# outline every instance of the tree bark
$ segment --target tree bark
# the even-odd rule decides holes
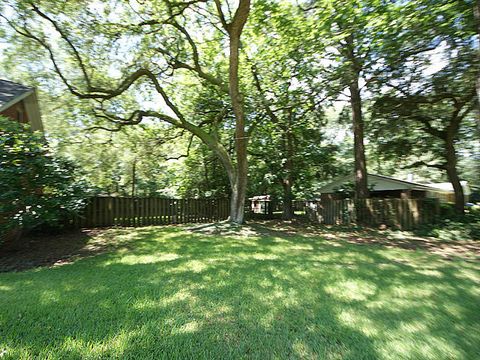
[[[292,125],[291,120],[292,114],[289,114],[289,123],[287,127],[283,129],[285,138],[285,148],[286,160],[283,166],[285,176],[282,182],[284,192],[283,211],[283,216],[282,216],[284,220],[290,220],[293,218],[294,214],[292,203],[293,198],[292,189],[294,181],[294,174],[293,176],[294,168],[293,158],[294,156],[294,138],[292,132]]]
[[[239,68],[240,38],[242,32],[250,11],[250,0],[240,0],[239,4],[232,21],[230,24],[224,24],[229,35],[230,40],[229,45],[229,93],[236,121],[235,130],[236,173],[235,180],[232,184],[232,190],[230,216],[230,222],[241,224],[244,223],[244,211],[246,194],[248,170],[247,155],[247,138],[245,128],[245,118],[243,97],[240,91],[239,82]],[[223,23],[224,19],[220,6],[218,7]]]
[[[447,134],[446,143],[446,158],[447,162],[446,165],[446,169],[449,180],[453,186],[455,199],[455,209],[457,214],[463,215],[464,211],[465,201],[463,189],[461,185],[457,170],[457,158],[454,146],[454,138],[451,134]]]
[[[369,194],[367,179],[367,170],[364,143],[364,124],[362,110],[362,101],[360,92],[359,81],[362,66],[355,52],[355,40],[352,34],[345,38],[345,49],[343,50],[350,65],[350,80],[349,84],[350,102],[352,112],[352,116],[354,139],[354,172],[355,198],[359,199],[368,198]]]
[[[239,58],[240,34],[237,36],[231,36],[230,41],[230,55],[229,84],[229,91],[236,120],[235,131],[236,172],[236,180],[233,186],[232,192],[230,221],[236,223],[242,224],[244,221],[244,207],[246,195],[248,162],[247,164],[247,139],[245,129],[245,116],[243,106],[243,98],[239,89],[239,78],[238,74]]]
[[[135,193],[136,179],[136,157],[133,161],[132,166],[132,177],[131,192],[131,196],[132,198],[135,197]]]
[[[473,8],[475,23],[475,28],[477,35],[477,40],[480,41],[480,0],[475,0],[474,5],[474,10]],[[477,74],[476,90],[479,104],[480,104],[480,70]],[[480,47],[477,52],[478,56],[479,60],[480,58]]]
[[[477,75],[476,84],[477,102],[478,106],[477,107],[477,130],[480,135],[480,64],[480,46],[477,51]],[[477,35],[477,41],[480,41],[480,0],[475,0],[474,5],[474,10],[473,8],[475,23],[475,28]]]
[[[289,180],[284,180],[282,184],[283,186],[283,211],[282,218],[285,220],[292,220],[294,216],[293,202],[292,186]]]
[[[360,91],[358,81],[358,76],[356,76],[349,86],[351,100],[350,100],[352,112],[352,116],[354,137],[354,152],[355,172],[354,176],[355,188],[355,197],[359,199],[368,198],[369,194],[367,179],[367,172],[365,151],[364,144],[364,126]]]

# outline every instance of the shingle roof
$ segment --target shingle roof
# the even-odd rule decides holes
[[[0,108],[6,104],[23,95],[32,91],[33,88],[9,81],[0,79]]]

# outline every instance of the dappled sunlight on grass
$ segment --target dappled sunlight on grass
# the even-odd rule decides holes
[[[376,287],[374,284],[363,281],[362,282],[356,281],[347,280],[341,281],[341,280],[333,284],[325,287],[325,291],[331,296],[336,298],[340,300],[353,301],[358,301],[367,300],[370,296],[374,295],[376,291]]]
[[[354,328],[355,328],[363,332],[367,336],[377,336],[379,333],[379,329],[375,326],[375,322],[370,319],[363,314],[357,312],[350,308],[345,309],[340,311],[338,317],[339,321],[343,323],[346,327],[354,323]]]
[[[146,264],[160,262],[165,261],[169,261],[174,260],[179,258],[179,256],[175,254],[165,254],[165,256],[159,255],[161,256],[155,255],[127,255],[123,257],[119,263],[128,264],[132,265],[135,264]]]
[[[0,275],[0,350],[6,349],[6,358],[101,358],[109,357],[129,359],[186,358],[270,358],[385,359],[412,358],[426,359],[471,358],[480,351],[480,315],[478,311],[480,275],[480,264],[460,260],[448,261],[424,251],[350,243],[313,235],[282,234],[260,226],[247,227],[236,236],[235,229],[222,225],[222,229],[203,227],[198,231],[186,231],[184,227],[160,227],[109,230],[101,235],[119,244],[114,252],[83,259],[60,267]]]

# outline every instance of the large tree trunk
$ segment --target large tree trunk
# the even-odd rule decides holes
[[[463,215],[464,211],[465,201],[463,189],[461,185],[456,166],[457,164],[457,159],[455,150],[454,145],[454,140],[452,136],[447,136],[446,143],[446,158],[447,162],[446,167],[448,178],[452,185],[454,190],[455,200],[455,209],[458,214]]]
[[[362,109],[362,102],[359,85],[359,80],[361,69],[361,65],[358,60],[355,51],[355,40],[352,33],[345,38],[346,46],[344,50],[343,50],[350,64],[350,78],[349,87],[352,116],[354,139],[354,168],[355,198],[359,199],[368,198],[369,194],[367,179],[367,172],[365,151],[364,144],[364,127]]]
[[[290,181],[286,179],[282,182],[283,190],[283,211],[282,218],[285,220],[290,220],[294,217],[293,198],[292,189],[292,185]]]
[[[351,83],[349,87],[350,92],[354,138],[354,152],[355,172],[354,176],[355,188],[355,197],[360,199],[369,197],[369,193],[367,181],[367,172],[365,151],[364,144],[364,125],[363,121],[361,97],[358,81],[358,76]]]
[[[480,0],[475,0],[474,5],[474,9],[473,9],[475,21],[475,28],[477,35],[477,40],[480,41]],[[476,69],[478,70],[477,75],[476,89],[477,93],[478,102],[480,105],[480,69]],[[480,49],[479,47],[477,54],[478,54],[478,58],[480,59]]]
[[[132,177],[131,192],[131,196],[132,198],[135,197],[135,193],[136,179],[136,157],[133,161],[132,166]]]
[[[239,86],[239,61],[240,39],[242,32],[250,11],[250,0],[240,0],[237,10],[231,23],[227,25],[227,30],[230,38],[229,51],[229,93],[236,122],[235,133],[236,171],[236,178],[232,185],[231,208],[230,221],[241,225],[244,221],[244,212],[246,193],[248,169],[247,156],[247,138],[245,128],[245,118],[243,98]]]
[[[293,176],[294,168],[293,158],[294,156],[294,139],[292,131],[292,114],[289,114],[289,123],[287,127],[283,129],[285,138],[285,146],[286,160],[283,166],[284,174],[284,179],[282,180],[282,184],[284,192],[283,207],[283,216],[282,216],[284,220],[290,220],[294,217],[294,212],[292,203],[293,199],[292,189],[294,180],[294,174]]]
[[[477,99],[479,107],[477,107],[477,130],[480,135],[480,64],[480,46],[477,51],[477,72],[476,87]],[[477,36],[477,41],[480,41],[480,0],[475,0],[474,5],[474,11],[475,25]]]

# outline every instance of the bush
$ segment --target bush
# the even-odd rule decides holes
[[[72,164],[63,159],[54,157],[50,152],[45,140],[41,133],[32,133],[28,126],[0,117],[0,242],[6,236],[1,236],[11,232],[16,229],[31,229],[42,224],[58,227],[71,214],[83,207],[86,194],[84,185],[75,182],[74,177],[75,170]]]
[[[455,205],[450,203],[440,203],[440,213],[439,215],[440,219],[453,219],[458,217],[459,216],[456,212]]]
[[[418,235],[435,237],[444,240],[480,240],[480,209],[473,207],[467,209],[465,215],[459,215],[452,211],[453,206],[443,204],[441,210],[441,214],[435,223],[423,226],[414,232]]]

